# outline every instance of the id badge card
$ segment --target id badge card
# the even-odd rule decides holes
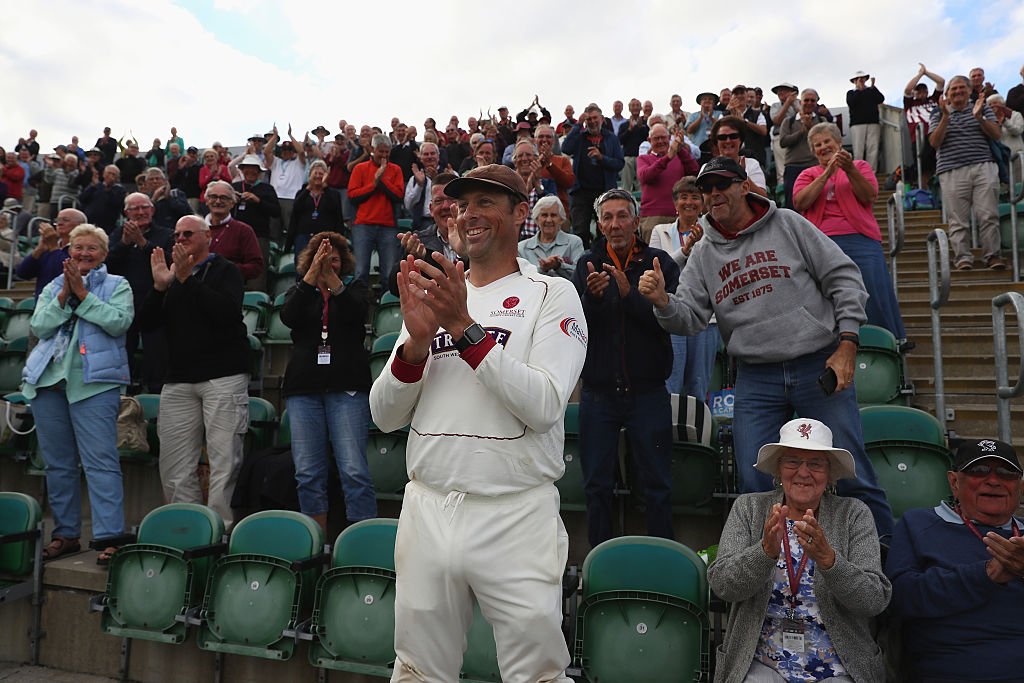
[[[791,619],[784,619],[782,623],[783,645],[783,649],[789,652],[796,653],[805,652],[805,641],[804,624]]]
[[[323,344],[323,345],[318,346],[317,357],[317,365],[330,365],[331,361],[330,345]]]

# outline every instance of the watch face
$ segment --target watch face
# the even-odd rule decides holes
[[[486,332],[477,322],[469,327],[464,332],[464,338],[471,344],[476,344],[482,341],[486,335]]]

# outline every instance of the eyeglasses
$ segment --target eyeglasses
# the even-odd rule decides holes
[[[799,470],[801,465],[806,465],[807,469],[814,473],[822,473],[827,470],[829,463],[828,459],[818,458],[806,460],[798,456],[788,455],[784,455],[779,459],[780,467],[787,470]]]
[[[135,205],[126,207],[124,211],[137,211],[150,210],[154,207],[148,204],[144,205]]]
[[[731,140],[739,140],[742,136],[738,133],[728,133],[724,134],[720,134],[716,135],[716,141]]]
[[[234,197],[226,195],[207,195],[206,198],[207,203],[210,203],[212,201],[220,201],[227,202],[234,201]]]
[[[1009,468],[1001,466],[993,466],[982,463],[976,463],[961,472],[972,478],[986,478],[994,471],[996,475],[1000,480],[1009,481],[1014,481],[1021,478],[1021,473]]]
[[[714,176],[698,181],[698,189],[704,194],[709,194],[714,190],[721,192],[725,191],[733,184],[737,184],[743,182],[740,178],[727,178],[719,176]]]

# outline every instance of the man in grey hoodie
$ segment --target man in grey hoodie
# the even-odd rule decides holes
[[[855,455],[858,478],[841,481],[838,492],[862,499],[871,509],[879,535],[886,538],[894,527],[891,510],[864,450],[861,423],[853,383],[859,326],[866,321],[864,306],[867,296],[858,267],[826,236],[803,217],[753,193],[745,171],[733,160],[719,156],[706,164],[696,180],[710,212],[701,219],[705,237],[695,245],[687,259],[680,250],[672,255],[683,267],[675,294],[666,293],[659,261],[642,276],[637,289],[654,305],[655,318],[670,334],[691,335],[703,330],[714,313],[730,355],[738,360],[733,434],[741,493],[771,490],[772,479],[754,469],[758,447],[770,442],[794,413],[832,425],[836,445]],[[827,394],[819,382],[828,384],[834,372],[835,390]]]

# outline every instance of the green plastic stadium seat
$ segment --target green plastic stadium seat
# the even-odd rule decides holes
[[[313,641],[309,649],[309,662],[316,667],[390,678],[395,659],[394,642],[395,618],[394,614],[395,584],[394,550],[398,521],[393,519],[371,519],[355,523],[340,534],[335,543],[331,568],[323,574],[318,582],[311,626]]]
[[[102,608],[101,630],[110,635],[176,644],[186,640],[188,626],[183,616],[201,605],[211,562],[211,556],[193,557],[187,552],[202,548],[215,552],[224,532],[224,523],[217,513],[205,506],[188,503],[172,503],[155,509],[146,515],[139,528],[136,543],[124,546],[115,553],[109,568],[106,593],[93,602]]]
[[[33,311],[35,307],[36,301],[35,297],[29,297],[19,301],[16,305],[16,310],[29,311]]]
[[[408,482],[406,462],[407,428],[384,434],[371,423],[368,436],[366,453],[370,472],[377,498],[381,500],[401,500],[405,486]]]
[[[580,457],[579,432],[579,404],[571,403],[567,405],[563,421],[564,425],[564,435],[563,458],[565,469],[563,476],[555,483],[560,495],[560,509],[567,511],[586,511],[586,501]]]
[[[865,406],[860,409],[866,453],[872,464],[880,486],[884,489],[895,519],[899,519],[907,509],[919,507],[932,507],[951,495],[946,473],[952,466],[952,457],[945,443],[942,427],[936,418],[924,411],[902,406]]]
[[[323,544],[322,530],[312,519],[300,513],[281,510],[256,512],[237,523],[231,535],[228,554],[219,558],[211,571],[201,614],[201,625],[197,639],[200,649],[277,660],[288,660],[294,652],[296,640],[283,634],[294,629],[302,616],[311,609],[314,590],[320,571],[319,559]]]
[[[295,273],[295,256],[293,251],[281,252],[276,258],[274,265],[274,272],[283,273],[290,272],[293,276]]]
[[[472,621],[467,634],[467,648],[464,653],[462,669],[460,680],[469,683],[502,683],[498,666],[495,640],[492,627],[484,617],[478,602],[474,600]]]
[[[709,595],[705,563],[692,550],[676,542],[658,538],[627,536],[606,541],[592,550],[583,564],[583,591],[578,620],[576,654],[586,680],[596,683],[600,681],[657,681],[665,683],[707,680],[710,656],[708,610]]]
[[[3,328],[2,335],[3,339],[8,346],[15,340],[21,338],[27,338],[30,332],[30,323],[33,312],[32,309],[20,309],[9,312]]]
[[[380,304],[374,312],[373,325],[374,336],[378,337],[387,334],[400,332],[403,322],[400,304],[396,303],[390,304]]]
[[[8,340],[8,344],[0,352],[0,394],[4,394],[18,391],[22,381],[22,373],[27,355],[27,335]]]
[[[672,444],[671,477],[672,500],[673,510],[678,513],[712,513],[711,505],[722,467],[720,454],[715,448],[702,444],[676,441]]]
[[[371,349],[372,352],[383,352],[385,351],[389,353],[393,350],[398,339],[399,333],[397,332],[393,332],[384,335],[376,336],[373,342]]]
[[[273,404],[266,399],[255,397],[249,397],[249,420],[248,435],[250,448],[256,452],[273,446],[274,434],[277,427],[277,411]]]
[[[900,393],[903,383],[902,366],[895,337],[888,331],[878,327],[866,325],[860,328],[860,345],[857,351],[855,365],[855,385],[858,403],[862,405],[881,405],[903,400]]]
[[[279,447],[286,447],[290,446],[291,442],[290,422],[287,409],[282,412],[275,441],[275,445]]]
[[[276,303],[271,311],[267,326],[266,334],[263,339],[263,345],[287,345],[292,343],[291,333],[291,329],[281,321],[281,313],[282,305]]]
[[[243,305],[248,306],[260,306],[269,307],[271,304],[271,298],[267,293],[260,291],[245,291],[243,297]]]
[[[385,291],[382,295],[380,299],[380,305],[385,305],[393,303],[400,303],[400,298],[396,296],[389,291]]]
[[[0,492],[0,574],[6,578],[0,579],[0,607],[31,597],[31,625],[28,633],[31,651],[30,660],[32,664],[38,664],[42,606],[43,602],[42,563],[43,533],[42,510],[36,498],[18,492]],[[14,641],[16,629],[8,628],[7,640]]]

